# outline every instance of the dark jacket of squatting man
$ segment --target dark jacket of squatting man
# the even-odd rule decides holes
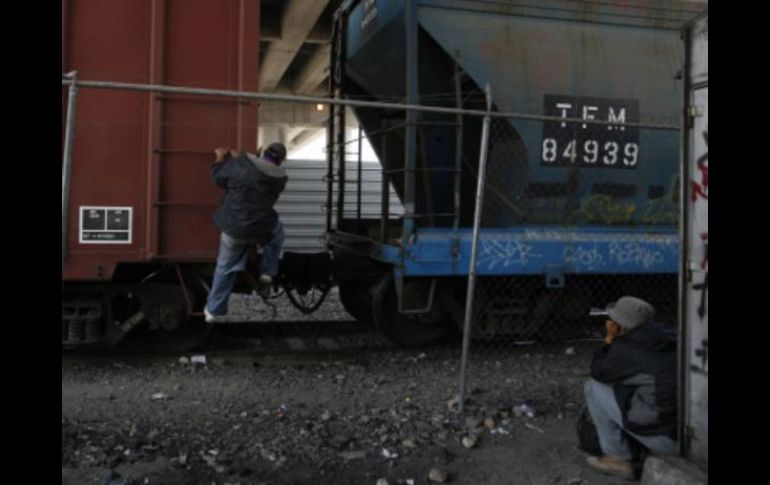
[[[596,352],[591,365],[591,375],[596,380],[613,386],[615,397],[622,414],[623,426],[630,431],[643,436],[666,435],[675,440],[677,435],[677,333],[670,325],[650,323],[636,327]]]

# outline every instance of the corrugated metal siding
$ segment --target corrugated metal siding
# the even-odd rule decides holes
[[[326,211],[326,183],[324,179],[327,169],[327,162],[323,160],[290,160],[285,161],[285,167],[289,178],[286,189],[276,204],[276,209],[284,226],[285,237],[284,250],[303,253],[324,251],[324,247],[322,238],[325,231]],[[362,219],[379,219],[381,211],[381,168],[378,162],[362,162]],[[357,210],[357,162],[349,162],[346,166],[345,205],[345,217],[355,217]],[[391,218],[403,216],[403,207],[391,185],[390,192],[390,210]]]

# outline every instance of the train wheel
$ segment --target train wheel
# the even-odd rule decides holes
[[[202,318],[190,318],[178,328],[173,330],[159,329],[152,329],[150,324],[142,325],[133,333],[125,338],[118,347],[128,350],[138,350],[172,352],[187,352],[199,349],[204,346],[212,326],[207,324]]]
[[[545,289],[536,295],[536,299],[529,324],[526,328],[528,336],[535,337],[544,342],[555,342],[579,336],[581,327],[587,319],[590,308],[590,299],[588,295],[573,292],[567,293]]]
[[[515,326],[515,332],[519,338],[530,339],[536,338],[544,334],[544,330],[549,329],[553,331],[553,326],[561,323],[555,320],[554,316],[558,311],[560,300],[556,294],[544,290],[535,295],[534,303],[530,312],[526,317]]]
[[[198,308],[202,309],[206,300],[207,292],[201,283],[188,274],[185,278],[187,289],[187,295],[179,283],[175,282],[166,286],[164,293],[156,290],[152,294],[163,295],[156,301],[148,302],[150,306],[145,310],[149,318],[148,326],[143,328],[150,331],[144,347],[148,348],[159,349],[170,352],[181,352],[195,350],[204,346],[213,326],[206,323],[202,317],[193,317],[189,315],[188,300],[193,310]]]
[[[106,346],[106,342],[113,334],[113,328],[109,325],[106,316],[106,310],[107,306],[103,292],[101,288],[92,288],[91,290],[80,294],[67,290],[62,302],[62,350],[89,349],[98,349]]]
[[[203,346],[213,327],[205,322],[202,317],[191,317],[189,313],[188,299],[193,308],[201,308],[205,302],[205,288],[198,286],[190,275],[187,275],[188,292],[186,296],[183,288],[176,282],[147,282],[136,286],[132,292],[138,300],[133,308],[115,304],[121,301],[121,294],[113,300],[113,311],[120,309],[112,318],[122,328],[123,334],[115,347],[133,350],[180,352],[195,350]]]
[[[349,283],[339,284],[339,294],[340,300],[345,310],[359,322],[365,324],[373,324],[374,320],[373,299],[372,294],[373,288],[368,285]]]
[[[554,294],[546,293],[538,289],[539,282],[532,284],[522,280],[515,287],[517,291],[504,291],[505,288],[512,287],[510,280],[486,278],[477,282],[474,297],[471,334],[473,339],[481,341],[499,339],[527,340],[536,338],[543,327],[553,323],[551,316],[559,301]],[[446,285],[440,294],[442,306],[449,312],[456,327],[462,334],[464,327],[467,288],[456,281],[450,285]]]
[[[443,314],[439,309],[426,314],[416,315],[401,314],[398,310],[398,305],[393,276],[389,271],[382,279],[375,292],[373,303],[374,310],[373,314],[375,322],[388,339],[404,347],[413,347],[425,345],[436,342],[445,336],[449,330],[449,326]],[[415,285],[411,282],[406,282],[403,291],[407,294],[416,290]],[[427,302],[419,302],[423,304]]]

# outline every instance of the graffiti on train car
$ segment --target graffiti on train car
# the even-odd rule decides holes
[[[483,241],[482,239],[479,254],[479,265],[484,266],[491,270],[498,267],[523,266],[527,266],[531,258],[542,258],[542,255],[535,253],[533,246],[514,240],[507,240],[503,241],[499,240]]]

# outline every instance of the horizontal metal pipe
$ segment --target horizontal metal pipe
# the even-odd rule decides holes
[[[442,217],[454,217],[456,213],[428,213],[424,214],[415,214],[411,217],[417,218],[421,218]]]
[[[567,118],[511,112],[490,112],[479,110],[464,110],[456,108],[353,100],[307,96],[211,89],[158,85],[78,80],[78,88],[115,89],[138,91],[153,91],[169,93],[192,94],[241,98],[274,101],[283,101],[303,103],[326,104],[366,108],[377,108],[450,114],[462,114],[470,116],[489,116],[495,118],[514,118],[526,121],[552,121],[556,122],[614,126],[619,123],[601,120],[586,120],[578,118]],[[646,123],[629,123],[623,123],[623,126],[659,130],[681,131],[681,125]],[[73,82],[62,78],[62,85],[69,85]]]
[[[461,173],[461,170],[459,171],[454,168],[443,168],[439,167],[437,168],[417,168],[407,169],[403,168],[397,169],[383,170],[384,173],[391,173],[414,172],[446,172]]]

